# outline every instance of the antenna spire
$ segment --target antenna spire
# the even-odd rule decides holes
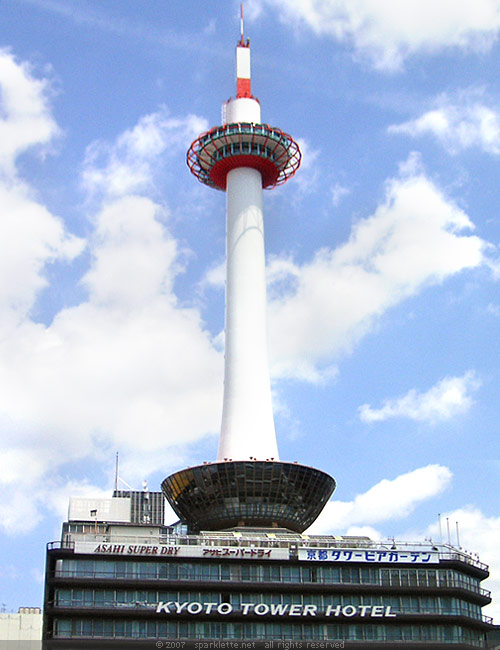
[[[243,46],[245,45],[244,40],[244,19],[243,2],[241,2],[240,7],[240,45]]]
[[[119,452],[116,452],[115,472],[115,478],[114,487],[116,493],[118,489],[119,469]]]

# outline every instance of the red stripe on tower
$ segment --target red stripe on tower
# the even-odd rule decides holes
[[[237,78],[237,83],[236,96],[237,98],[246,97],[252,97],[251,90],[251,80],[244,78]]]

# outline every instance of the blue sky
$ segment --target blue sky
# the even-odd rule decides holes
[[[500,122],[498,73],[500,1],[465,2],[344,0],[249,0],[246,4],[246,32],[252,44],[252,88],[262,105],[263,120],[292,134],[303,150],[303,166],[286,186],[265,193],[271,374],[280,457],[319,467],[336,477],[338,489],[312,531],[439,541],[438,514],[449,519],[453,544],[458,520],[461,545],[492,566],[489,586],[497,599],[489,614],[500,615],[499,404],[500,242]],[[0,442],[1,599],[7,610],[41,603],[45,542],[58,538],[70,495],[110,495],[116,454],[120,451],[122,478],[139,489],[146,478],[152,490],[175,469],[215,459],[222,400],[224,193],[208,189],[191,176],[184,160],[188,145],[204,130],[220,123],[221,103],[235,93],[234,48],[239,35],[238,2],[3,0],[0,22]]]

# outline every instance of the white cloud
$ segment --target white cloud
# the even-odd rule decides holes
[[[261,0],[247,0],[244,5],[244,14],[245,22],[248,18],[251,22],[255,20],[262,14],[263,9]]]
[[[86,190],[90,192],[102,192],[111,197],[121,196],[132,193],[151,190],[156,172],[165,158],[170,158],[180,151],[184,152],[195,137],[208,128],[206,121],[194,115],[190,115],[182,119],[170,116],[166,108],[162,108],[157,112],[142,117],[134,128],[127,130],[113,143],[97,141],[87,147],[83,173],[83,182]]]
[[[500,7],[497,0],[478,0],[474,3],[443,0],[436,2],[432,0],[355,0],[265,0],[278,8],[283,17],[299,26],[305,24],[317,34],[329,36],[338,41],[351,43],[357,53],[367,57],[375,67],[382,69],[397,69],[402,67],[405,58],[416,53],[432,54],[451,47],[479,51],[489,47],[497,37],[500,26]]]
[[[486,308],[487,313],[492,315],[496,317],[500,317],[500,304],[490,303],[489,303]]]
[[[18,155],[37,145],[46,145],[59,131],[50,114],[47,98],[49,87],[48,81],[34,79],[28,64],[19,63],[8,53],[3,50],[0,54],[0,116],[0,167],[2,174],[0,178],[0,311],[0,346],[4,352],[0,370],[4,390],[15,375],[21,381],[29,375],[29,368],[11,366],[19,352],[17,342],[26,343],[27,328],[38,333],[40,326],[26,319],[41,289],[47,285],[44,274],[47,264],[59,260],[72,260],[82,249],[85,242],[66,233],[63,222],[36,201],[30,188],[17,177],[16,164]],[[11,488],[22,478],[30,489],[43,473],[47,457],[37,451],[25,427],[13,419],[11,412],[12,404],[5,409],[0,407],[0,420],[3,448],[0,457],[2,484]],[[27,493],[17,490],[3,507],[3,525],[15,527],[15,518],[21,516],[36,525],[35,502]],[[36,359],[39,352],[36,345],[31,351]],[[21,399],[17,407],[22,409],[23,404]],[[12,372],[4,373],[9,366]]]
[[[31,449],[26,446],[4,450],[0,455],[0,469],[2,477],[0,482],[5,499],[0,505],[0,527],[8,534],[20,534],[36,528],[43,517],[44,512],[51,511],[61,520],[67,517],[69,496],[109,496],[109,491],[91,484],[86,480],[80,481],[64,479],[56,470],[62,459],[50,459],[57,451],[47,445],[32,443]],[[64,453],[64,447],[59,446],[59,452]],[[22,439],[16,442],[23,443]]]
[[[18,156],[25,151],[35,146],[47,145],[60,131],[51,115],[48,97],[50,88],[48,81],[36,79],[28,63],[19,63],[9,51],[0,49],[0,91],[1,101],[0,124],[0,171],[7,176],[12,176],[15,171],[15,163]]]
[[[170,292],[175,270],[176,259],[178,254],[176,242],[163,227],[159,220],[165,212],[148,198],[136,196],[127,196],[106,205],[98,215],[93,241],[93,258],[92,267],[82,280],[90,292],[92,303],[135,307],[148,304],[157,294]]]
[[[223,261],[207,270],[199,284],[200,290],[205,290],[205,288],[210,287],[216,289],[224,289],[225,285],[226,277],[226,268],[225,259]]]
[[[398,476],[392,480],[384,479],[364,493],[357,496],[350,502],[343,502],[332,499],[308,532],[324,534],[330,533],[341,534],[360,526],[366,527],[393,519],[400,519],[406,517],[423,501],[433,497],[442,492],[450,483],[452,475],[448,468],[438,465],[429,465]]]
[[[478,91],[469,91],[460,94],[456,100],[446,95],[440,96],[435,103],[435,107],[417,118],[398,125],[392,125],[388,131],[392,133],[401,133],[416,137],[428,134],[433,135],[449,152],[453,154],[468,148],[477,147],[488,153],[496,155],[500,154],[500,111],[490,108],[478,99]]]
[[[6,465],[2,473],[5,497],[2,520],[7,530],[37,525],[39,501],[49,505],[49,492],[38,488],[51,475],[56,477],[66,464],[85,458],[99,460],[117,450],[121,450],[124,473],[132,482],[159,470],[169,471],[185,460],[180,449],[218,430],[222,384],[222,355],[216,351],[197,310],[179,306],[171,287],[176,271],[176,245],[157,219],[157,207],[147,198],[129,197],[104,208],[97,218],[96,239],[92,243],[93,263],[85,280],[90,289],[89,301],[60,311],[48,327],[26,320],[0,342],[0,410],[4,432],[1,457]],[[37,499],[31,499],[28,492],[37,492]],[[126,258],[134,267],[127,267]]]
[[[331,189],[332,204],[336,207],[338,206],[343,196],[349,195],[352,191],[347,187],[343,186],[337,182]]]
[[[472,370],[459,377],[446,377],[424,393],[420,393],[413,389],[403,396],[396,399],[386,400],[381,408],[375,409],[366,403],[359,408],[360,419],[365,422],[376,422],[395,417],[405,417],[419,421],[435,422],[449,419],[468,410],[473,404],[471,393],[479,388],[480,382],[476,375]]]
[[[172,118],[163,109],[146,117],[112,143],[100,143],[91,147],[84,166],[84,187],[95,197],[103,197],[90,221],[94,231],[89,238],[90,266],[81,281],[89,296],[78,305],[61,309],[48,324],[34,322],[29,314],[42,289],[47,286],[47,265],[58,260],[71,261],[82,249],[85,242],[67,233],[63,223],[36,200],[34,191],[16,175],[16,156],[38,143],[46,145],[58,131],[46,102],[47,81],[33,79],[28,67],[4,53],[0,55],[0,115],[4,116],[1,127],[13,127],[0,143],[0,251],[0,385],[0,481],[4,498],[0,507],[0,525],[10,533],[35,528],[45,509],[58,509],[72,486],[64,479],[65,467],[83,459],[102,467],[118,448],[121,452],[122,468],[131,482],[161,469],[166,472],[185,462],[186,446],[218,430],[222,384],[222,355],[215,348],[198,310],[180,305],[172,287],[180,271],[178,245],[166,227],[169,209],[136,192],[151,190],[160,156],[166,162],[176,155],[184,157],[185,143],[206,124],[197,117]]]
[[[268,297],[270,300],[277,299],[281,299],[286,295],[293,295],[297,290],[298,284],[300,277],[300,267],[290,258],[271,256],[267,262],[266,273],[268,288]]]
[[[301,152],[301,156],[300,173],[294,179],[294,185],[297,190],[303,194],[307,194],[314,190],[320,178],[320,171],[317,162],[320,153],[320,149],[315,149],[303,138],[296,138]]]
[[[37,146],[47,146],[59,131],[50,113],[48,98],[50,87],[48,81],[35,79],[28,64],[17,62],[9,52],[0,49],[0,282],[0,309],[2,313],[0,329],[10,327],[30,311],[39,292],[47,283],[44,273],[47,264],[59,260],[70,261],[80,253],[84,246],[84,241],[67,233],[62,220],[53,215],[36,200],[31,189],[17,177],[16,164],[19,155]]]
[[[171,287],[176,273],[176,244],[158,218],[159,208],[145,197],[126,197],[104,207],[96,217],[96,236],[91,241],[92,265],[84,280],[90,291],[89,300],[74,307],[61,310],[50,325],[45,326],[26,320],[0,342],[0,410],[4,430],[13,434],[4,438],[4,454],[10,486],[30,467],[30,474],[41,479],[46,472],[55,473],[66,463],[83,458],[96,458],[103,452],[120,449],[129,480],[136,480],[156,470],[169,468],[180,459],[179,449],[218,429],[222,383],[222,356],[215,349],[197,310],[179,306]]]
[[[499,279],[500,277],[500,258],[495,259],[493,258],[494,259],[489,259],[487,262],[488,267],[490,270],[494,279]]]
[[[67,233],[62,220],[54,216],[43,206],[31,198],[29,189],[17,182],[0,181],[0,272],[0,307],[3,313],[0,329],[4,328],[29,313],[38,293],[47,285],[45,274],[47,264],[58,260],[71,261],[84,249],[85,241]]]
[[[269,306],[270,326],[270,346],[273,375],[318,380],[325,364],[329,364],[341,354],[348,352],[357,341],[374,327],[377,319],[387,310],[431,284],[439,283],[458,272],[476,267],[484,262],[483,252],[487,244],[479,238],[466,233],[474,228],[468,216],[441,192],[423,173],[416,170],[414,156],[404,167],[407,174],[388,182],[385,199],[372,216],[355,223],[349,241],[334,250],[322,249],[307,263],[299,265],[287,258],[282,265],[280,282],[287,289],[282,293],[271,289]],[[289,268],[289,283],[282,274]]]

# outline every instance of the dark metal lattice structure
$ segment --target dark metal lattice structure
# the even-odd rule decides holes
[[[301,533],[314,522],[336,487],[335,479],[322,471],[300,464],[275,461],[225,461],[227,462],[210,463],[181,470],[166,478],[162,484],[163,493],[178,516],[196,530],[219,530],[241,526],[286,528]]]
[[[201,182],[216,189],[225,190],[227,174],[234,168],[245,167],[257,169],[261,173],[263,188],[270,189],[285,182],[294,175],[300,165],[301,157],[300,149],[291,136],[274,127],[264,124],[242,123],[234,123],[216,127],[198,137],[191,145],[187,153],[187,163],[191,171]]]

